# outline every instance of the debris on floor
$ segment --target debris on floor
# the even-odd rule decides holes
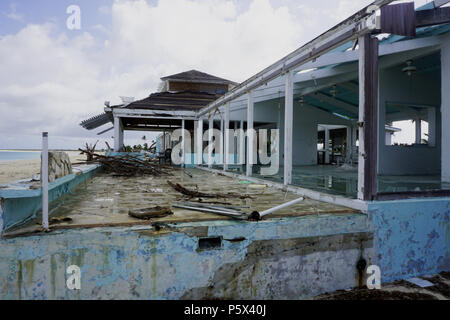
[[[199,192],[198,188],[198,186],[197,185],[197,190],[193,191],[188,189],[184,187],[180,184],[178,183],[174,183],[170,181],[166,182],[175,190],[191,198],[231,198],[248,199],[252,199],[253,197],[249,195],[245,194],[229,193],[224,194],[220,193],[207,193]]]
[[[166,207],[156,206],[157,207],[139,209],[129,210],[129,216],[140,219],[147,220],[151,219],[152,218],[159,218],[167,216],[173,214],[170,207]]]
[[[107,156],[94,153],[88,150],[78,149],[83,154],[87,154],[92,160],[88,163],[97,163],[101,164],[106,172],[111,173],[117,176],[122,176],[151,175],[155,176],[166,175],[171,175],[172,167],[160,165],[157,161],[150,159],[144,160],[138,157],[127,154],[122,156]]]

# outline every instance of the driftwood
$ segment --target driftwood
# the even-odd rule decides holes
[[[174,183],[170,181],[166,182],[175,190],[190,198],[229,198],[250,199],[248,198],[253,199],[250,195],[243,194],[229,193],[225,194],[215,193],[206,193],[200,192],[198,191],[198,187],[197,185],[197,190],[193,191],[188,189],[177,183]]]
[[[155,206],[157,207],[147,208],[141,209],[129,210],[129,216],[140,219],[147,220],[151,219],[152,218],[159,218],[167,216],[173,214],[173,213],[170,208],[171,207],[165,207]]]
[[[78,149],[83,154],[88,154],[92,160],[88,163],[97,163],[101,164],[106,172],[111,173],[117,176],[132,176],[148,174],[156,176],[163,175],[171,175],[172,167],[159,165],[158,162],[151,160],[143,160],[138,157],[127,155],[114,157],[97,154],[89,150]]]
[[[86,152],[82,152],[79,154],[86,154],[87,160],[85,160],[89,162],[93,161],[93,157],[98,140],[97,140],[95,144],[93,145],[88,145],[87,141],[85,145],[86,147]],[[79,150],[81,150],[80,148]]]

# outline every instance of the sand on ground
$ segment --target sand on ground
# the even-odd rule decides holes
[[[22,179],[31,178],[34,174],[38,174],[40,171],[41,162],[40,159],[28,159],[26,160],[0,161],[0,184],[4,184]],[[71,162],[74,163],[86,160],[86,156],[82,155],[77,151],[67,151]]]

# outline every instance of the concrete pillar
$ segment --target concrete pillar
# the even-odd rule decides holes
[[[239,141],[238,146],[239,144],[238,151],[238,164],[242,164],[242,166],[245,162],[245,140],[244,121],[242,120],[241,119],[239,128],[240,128],[238,139]]]
[[[441,127],[442,133],[441,144],[442,148],[441,157],[441,170],[442,182],[450,182],[450,112],[450,41],[450,37],[446,37],[442,43],[441,52],[441,97],[442,95],[441,104]]]
[[[253,163],[255,162],[254,155],[254,138],[255,140],[253,128],[254,108],[254,104],[253,100],[252,93],[250,90],[248,93],[247,116],[247,154],[246,171],[246,175],[251,177],[252,173]]]
[[[124,136],[123,130],[123,126],[120,117],[116,116],[114,116],[114,150],[115,152],[119,152],[122,151],[123,147],[123,134]]]
[[[182,133],[181,150],[182,154],[181,163],[181,167],[185,167],[185,121],[186,120],[182,119]]]
[[[324,143],[324,151],[325,149],[324,156],[324,162],[325,164],[329,164],[330,162],[330,152],[329,148],[330,140],[330,135],[328,127],[325,127],[324,136],[325,134]]]
[[[213,155],[212,157],[213,149],[213,135],[214,121],[214,117],[211,113],[209,120],[208,133],[208,168],[211,168],[213,163]]]
[[[420,144],[421,142],[421,119],[417,118],[419,119],[415,119],[415,142],[416,144]]]
[[[428,121],[428,145],[434,147],[436,143],[436,133],[437,129],[436,116],[436,108],[432,107],[429,107],[427,111],[428,115],[427,119]]]
[[[346,129],[346,161],[347,163],[351,161],[352,142],[352,131],[350,126],[347,126]]]
[[[352,164],[357,158],[357,148],[356,144],[357,138],[357,128],[355,123],[353,126],[352,124],[352,141],[351,158]]]
[[[228,170],[229,157],[230,151],[230,142],[229,121],[229,113],[230,105],[228,102],[225,106],[225,110],[224,131],[224,141],[225,145],[224,150],[224,168],[223,166],[224,171]]]
[[[197,149],[196,151],[197,155],[196,164],[199,165],[203,164],[203,118],[199,118],[198,122],[197,120],[197,125],[196,144]]]
[[[219,154],[219,164],[222,164],[223,166],[224,156],[224,120],[225,119],[221,118],[220,123],[220,138],[219,149],[220,147]]]
[[[163,132],[163,137],[162,152],[164,153],[166,149],[166,133],[164,129]]]
[[[293,85],[292,72],[288,71],[285,75],[285,118],[284,125],[285,123],[284,132],[284,184],[287,185],[292,183],[292,160],[293,152],[292,154],[293,144]]]

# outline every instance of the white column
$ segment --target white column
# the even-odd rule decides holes
[[[182,135],[181,148],[182,156],[181,161],[182,159],[181,167],[185,167],[185,121],[186,120],[182,119]]]
[[[123,147],[123,128],[122,123],[119,116],[114,116],[114,151],[117,152],[121,151]]]
[[[357,148],[356,144],[357,136],[357,128],[355,123],[353,126],[352,124],[352,140],[351,159],[352,163],[356,160]]]
[[[41,167],[41,171],[42,193],[42,226],[45,230],[49,228],[48,213],[48,132],[42,132],[42,146]]]
[[[223,166],[224,156],[224,121],[222,117],[221,116],[220,125],[220,143],[219,149],[220,147],[219,156],[219,164],[222,164]]]
[[[224,132],[225,135],[224,140],[225,145],[224,156],[224,168],[223,166],[224,171],[228,170],[229,157],[230,151],[230,141],[229,122],[229,111],[230,105],[228,102],[225,106]]]
[[[288,71],[285,75],[285,118],[284,125],[285,123],[284,138],[284,184],[287,185],[292,183],[292,159],[293,137],[293,87],[292,72]]]
[[[164,153],[166,149],[166,133],[164,129],[163,131],[163,141],[162,146],[163,144],[162,151]]]
[[[325,149],[324,156],[324,162],[325,164],[329,164],[330,162],[330,152],[329,148],[330,136],[328,127],[325,127],[324,136],[325,134],[324,143],[324,151]]]
[[[213,131],[214,117],[211,113],[209,120],[208,135],[208,146],[209,144],[208,151],[208,168],[210,168],[212,167],[213,159],[212,155],[213,147]]]
[[[239,140],[239,146],[238,163],[240,164],[244,164],[245,162],[245,139],[244,122],[242,119],[240,122],[240,133],[238,138]]]
[[[436,143],[436,108],[432,107],[429,107],[427,112],[428,116],[427,121],[428,119],[428,145],[434,147]]]
[[[421,119],[417,118],[416,120],[415,118],[415,142],[416,144],[420,144],[421,142]]]
[[[441,97],[441,129],[442,133],[441,144],[442,148],[441,157],[441,170],[442,182],[450,182],[450,112],[450,41],[450,37],[446,37],[442,43],[441,52]]]
[[[252,171],[253,163],[255,162],[254,155],[254,133],[253,129],[254,109],[254,104],[253,100],[252,91],[248,92],[247,116],[247,154],[246,173],[247,177],[252,175]]]
[[[352,131],[350,126],[347,126],[346,129],[346,162],[350,162],[351,157],[352,143],[352,137],[351,135]]]
[[[196,139],[197,137],[197,160],[196,164],[199,165],[203,164],[203,118],[199,118],[199,119],[197,122],[197,134]]]

